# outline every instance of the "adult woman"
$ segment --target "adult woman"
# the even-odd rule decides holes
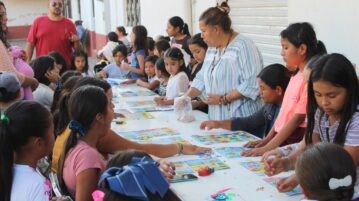
[[[201,70],[196,76],[189,90],[186,95],[193,98],[204,92],[208,95],[203,101],[209,105],[209,119],[216,120],[220,120],[229,119],[233,117],[244,117],[250,115],[259,109],[258,86],[256,82],[256,75],[260,72],[263,67],[263,61],[260,53],[253,41],[232,30],[231,25],[231,20],[228,15],[230,10],[227,2],[223,2],[220,6],[212,7],[206,10],[200,17],[200,28],[202,37],[209,47]]]
[[[14,66],[12,58],[9,55],[7,48],[11,47],[10,46],[6,39],[7,21],[8,21],[6,9],[4,4],[1,0],[0,3],[0,71],[10,71],[15,72],[17,76],[22,84],[23,87],[27,87],[29,86],[34,90],[36,89],[38,85],[38,81],[35,79],[31,77],[26,76],[22,73],[18,72]]]

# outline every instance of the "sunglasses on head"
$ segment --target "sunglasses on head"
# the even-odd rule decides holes
[[[53,7],[57,7],[55,6],[62,7],[63,7],[63,3],[61,2],[51,2],[51,4],[49,4]]]

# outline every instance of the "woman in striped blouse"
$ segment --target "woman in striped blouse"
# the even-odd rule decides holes
[[[262,70],[263,66],[262,56],[252,40],[234,31],[231,27],[231,20],[229,16],[229,7],[226,1],[219,6],[210,8],[201,15],[199,24],[202,37],[209,47],[201,70],[194,79],[190,89],[185,95],[192,97],[198,96],[202,93],[207,95],[203,101],[209,105],[209,119],[214,120],[223,120],[235,117],[243,117],[251,115],[259,109],[260,103],[258,92],[259,87],[256,81],[256,75]]]

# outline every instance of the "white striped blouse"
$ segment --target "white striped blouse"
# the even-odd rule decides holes
[[[197,74],[191,86],[197,89],[203,93],[210,93],[223,95],[237,89],[244,97],[244,98],[236,100],[227,105],[209,105],[209,119],[214,120],[223,120],[235,117],[245,117],[251,115],[259,109],[261,105],[259,97],[259,86],[257,82],[256,77],[263,68],[263,61],[262,56],[258,49],[252,40],[239,34],[228,45],[223,51],[222,56],[217,48],[208,48],[202,68]]]

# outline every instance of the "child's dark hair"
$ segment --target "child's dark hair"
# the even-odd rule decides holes
[[[68,111],[71,120],[75,121],[81,124],[81,126],[86,135],[87,132],[91,127],[96,118],[96,114],[106,114],[108,101],[107,97],[104,90],[100,87],[94,86],[88,85],[90,86],[83,86],[78,88],[71,93],[68,103]],[[63,171],[65,159],[67,154],[70,149],[76,146],[81,135],[78,131],[71,130],[69,138],[67,139],[64,151],[61,156],[59,167],[59,173],[58,178],[60,182],[62,189],[66,189],[63,179]]]
[[[58,135],[64,131],[68,125],[71,119],[70,118],[68,111],[68,101],[71,94],[74,90],[82,86],[89,85],[96,86],[102,88],[106,93],[110,88],[111,90],[111,85],[106,82],[106,81],[99,79],[98,79],[91,77],[83,77],[78,80],[74,86],[70,85],[69,88],[72,86],[72,90],[67,90],[66,92],[61,94],[59,100],[58,104],[58,108],[55,114],[54,114],[56,121],[54,121],[55,130],[55,134]]]
[[[47,71],[52,69],[55,68],[54,63],[55,65],[55,61],[52,57],[48,56],[39,56],[41,57],[37,57],[31,64],[32,67],[34,71],[34,77],[41,83],[45,85],[49,85],[51,82],[46,76]]]
[[[178,61],[182,61],[182,65],[180,67],[178,71],[178,73],[184,71],[182,72],[186,72],[186,69],[184,60],[184,56],[180,49],[175,47],[168,49],[165,53],[164,58],[167,58],[168,57],[172,59],[173,60]]]
[[[304,23],[296,23],[290,24],[287,28],[283,30],[280,34],[283,39],[286,39],[297,48],[301,45],[303,44],[307,46],[306,59],[308,60],[315,55],[322,55],[327,53],[326,48],[323,42],[319,40],[317,40],[316,34],[311,24],[307,22],[302,22]]]
[[[148,56],[145,60],[145,62],[150,62],[154,64],[156,64],[156,60],[157,61],[159,57],[155,55],[151,55],[153,56]]]
[[[162,40],[158,40],[155,44],[155,47],[160,54],[163,52],[164,52],[170,48],[170,45],[168,41],[163,39],[160,39]]]
[[[202,38],[200,33],[197,33],[188,40],[188,45],[193,44],[193,45],[197,45],[202,48],[206,50],[207,50],[208,46],[203,40],[203,38]]]
[[[299,155],[296,162],[296,168],[295,168],[297,180],[302,187],[310,200],[327,201],[350,201],[352,198],[356,181],[356,166],[350,154],[340,146],[332,143],[317,143],[316,145],[310,146]],[[348,186],[342,186],[332,189],[330,187],[329,183],[331,179],[342,179],[348,176],[352,178],[352,183]]]
[[[324,111],[319,108],[315,98],[313,87],[313,83],[319,81],[325,81],[330,83],[335,86],[345,88],[347,92],[347,97],[346,95],[344,106],[341,112],[339,125],[336,132],[333,143],[343,145],[346,139],[347,129],[350,127],[351,119],[354,113],[357,112],[357,107],[359,103],[359,88],[358,84],[357,75],[353,66],[351,62],[344,56],[340,54],[330,54],[322,57],[312,64],[313,68],[310,75],[308,83],[308,91],[307,114],[307,128],[305,136],[306,142],[307,145],[313,143],[312,139],[314,126],[315,122],[315,114],[318,108],[320,111],[320,117],[319,121],[320,123],[324,115]]]
[[[148,50],[153,51],[155,47],[155,42],[153,38],[151,37],[147,37],[147,46]]]
[[[199,20],[204,22],[206,26],[207,25],[212,25],[212,26],[216,25],[220,26],[223,30],[224,32],[228,33],[232,33],[233,31],[232,27],[232,22],[229,16],[230,8],[228,5],[227,1],[222,2],[219,6],[217,2],[217,6],[209,8],[201,14],[200,18]]]
[[[125,28],[126,27],[120,26],[116,28],[117,31],[121,33],[125,36],[127,36],[128,35]]]
[[[155,64],[155,68],[160,71],[161,71],[162,74],[166,77],[170,77],[170,75],[166,69],[165,67],[165,63],[163,58],[159,58],[156,62]]]
[[[266,67],[259,73],[257,77],[259,78],[272,89],[276,89],[277,86],[280,86],[282,88],[283,92],[284,93],[288,85],[290,78],[290,73],[288,69],[284,66],[281,64],[271,64]]]
[[[107,35],[107,36],[109,40],[110,41],[114,42],[118,42],[119,41],[118,36],[115,32],[109,32]]]
[[[21,152],[23,147],[28,144],[31,138],[34,137],[46,138],[47,133],[52,123],[51,114],[44,106],[34,101],[18,101],[10,106],[4,113],[0,121],[0,200],[6,201],[10,201],[13,178],[14,173],[13,169],[14,163],[14,155]]]
[[[140,25],[139,25],[132,27],[132,31],[135,35],[134,47],[134,51],[141,50],[141,49],[145,50],[147,56],[147,30],[144,26]]]
[[[171,39],[169,38],[171,37],[160,35],[158,37],[157,35],[156,41],[163,40],[167,41],[169,43]]]
[[[66,91],[69,90],[69,85],[72,86],[76,85],[75,84],[82,76],[80,72],[73,70],[68,70],[70,71],[66,71],[60,78],[60,80],[57,87],[54,92],[53,100],[51,108],[51,111],[53,114],[58,107],[58,103],[61,96],[62,91]],[[71,81],[71,82],[69,81],[70,79]],[[73,78],[75,79],[72,79]],[[67,82],[68,81],[70,82]]]
[[[188,25],[185,23],[184,22],[182,18],[178,16],[173,16],[175,17],[171,17],[168,22],[171,25],[175,28],[179,27],[179,32],[188,36],[191,36],[189,30]]]
[[[75,59],[77,57],[83,57],[85,58],[85,62],[84,71],[86,73],[88,72],[89,68],[88,56],[87,53],[82,50],[75,50],[71,55],[71,68],[72,70],[76,70]]]
[[[125,45],[121,44],[117,46],[113,49],[112,53],[115,58],[115,55],[119,52],[121,52],[124,57],[126,58],[128,54],[127,49],[127,47]]]
[[[60,74],[62,74],[66,71],[67,67],[67,64],[65,59],[60,53],[56,51],[53,51],[49,53],[48,56],[52,57],[55,61],[58,64],[62,65],[62,69],[60,70]]]
[[[124,151],[119,152],[109,160],[106,169],[113,167],[122,167],[128,165],[131,161],[133,157],[141,157],[139,158],[146,157],[151,158],[151,156],[146,153],[142,151],[134,150],[128,150]],[[104,187],[105,197],[104,201],[115,201],[119,200],[124,201],[136,201],[137,199],[127,197],[123,195],[121,195],[108,189],[107,190],[106,184]],[[173,191],[169,189],[163,198],[162,198],[157,194],[154,195],[150,193],[148,193],[149,200],[152,201],[180,201],[180,199]]]

